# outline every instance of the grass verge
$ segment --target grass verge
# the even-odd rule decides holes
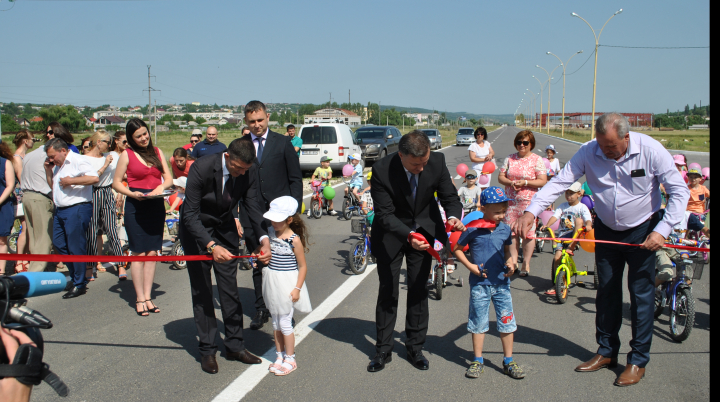
[[[656,130],[648,131],[638,131],[639,132],[648,135],[662,143],[666,149],[702,152],[709,152],[710,148],[710,134],[709,130],[688,130],[666,131],[660,131]],[[590,130],[582,130],[575,129],[571,130],[565,130],[564,137],[566,139],[583,143],[591,140]],[[549,135],[557,137],[561,137],[561,131],[557,130],[551,129]],[[541,132],[547,134],[546,129]]]

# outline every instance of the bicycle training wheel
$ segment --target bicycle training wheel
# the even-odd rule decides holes
[[[556,298],[559,304],[564,304],[567,300],[568,291],[569,285],[567,278],[566,268],[562,266],[558,271],[555,281]]]
[[[176,240],[173,245],[171,251],[171,255],[176,256],[184,256],[184,251],[180,241]],[[172,266],[176,269],[181,270],[187,268],[187,261],[172,261]]]
[[[353,273],[357,275],[363,274],[367,267],[368,263],[368,257],[364,239],[359,239],[356,243],[353,248],[350,252],[348,256],[348,260],[349,266]]]
[[[311,203],[311,210],[312,216],[316,218],[316,219],[320,219],[322,216],[322,210],[320,206],[320,204],[318,200],[312,200]]]
[[[343,201],[342,209],[342,213],[344,217],[346,220],[350,220],[352,216],[352,208],[351,210],[352,203],[351,199],[347,197],[345,197]]]
[[[436,269],[435,280],[436,296],[438,301],[442,299],[443,287],[443,278],[444,274],[442,265],[438,265]]]
[[[670,337],[677,342],[681,342],[688,339],[694,324],[695,310],[694,303],[694,299],[689,288],[681,288],[677,290],[675,305],[670,312]]]

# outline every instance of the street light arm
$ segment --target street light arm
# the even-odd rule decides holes
[[[599,38],[608,22],[617,15],[622,12],[622,9],[620,9],[609,18],[603,26],[597,36],[596,42],[600,43],[599,42]]]
[[[596,44],[598,44],[599,37],[596,35],[594,30],[587,20],[575,13],[572,13],[571,16],[579,18],[587,24],[593,33],[594,36],[596,40]]]
[[[541,68],[544,72],[545,71],[548,76],[548,80],[550,80],[550,74],[547,70],[542,67],[538,65],[536,65],[537,68]]]
[[[548,55],[551,55],[558,59],[560,63],[563,67],[563,75],[565,71],[565,66],[562,61],[558,56],[551,52],[547,52]]]
[[[581,50],[577,52],[571,56],[565,64],[567,65],[572,58],[581,53],[583,53],[583,51]]]

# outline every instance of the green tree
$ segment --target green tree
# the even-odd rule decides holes
[[[199,124],[204,124],[207,120],[204,118],[200,116],[199,116],[194,120]]]
[[[89,129],[89,125],[87,127],[85,118],[71,105],[65,106],[51,106],[48,108],[41,109],[38,114],[44,120],[39,125],[42,131],[50,123],[56,121],[60,123],[70,131],[73,132],[85,131]],[[35,129],[36,125],[32,127]]]
[[[194,121],[193,116],[188,113],[187,113],[180,117],[181,122],[182,121],[188,122],[190,121]]]
[[[12,132],[19,131],[21,128],[19,124],[8,114],[2,114],[1,120],[2,132]]]
[[[279,121],[279,116],[277,112],[273,112],[270,116],[269,120],[272,121]]]
[[[684,115],[686,115],[686,116],[690,114],[690,109],[688,104],[686,104],[684,111]]]

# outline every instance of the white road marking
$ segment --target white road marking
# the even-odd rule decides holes
[[[302,342],[327,315],[331,312],[367,277],[375,270],[377,264],[372,264],[367,267],[364,274],[351,276],[318,306],[299,323],[295,326],[295,342],[296,346]],[[237,402],[243,399],[265,376],[269,374],[268,367],[275,359],[275,349],[274,347],[265,352],[261,357],[264,362],[249,367],[212,400],[215,402]]]

